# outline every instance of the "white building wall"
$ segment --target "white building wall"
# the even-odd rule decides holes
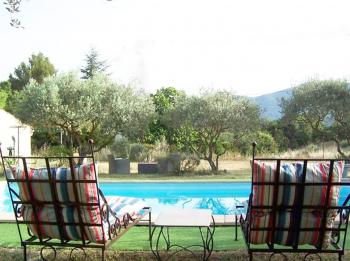
[[[32,130],[30,126],[23,124],[12,115],[4,110],[0,109],[0,139],[1,147],[3,155],[8,155],[9,152],[8,147],[14,147],[15,155],[26,156],[31,155],[31,142]]]

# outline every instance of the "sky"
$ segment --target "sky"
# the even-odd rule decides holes
[[[10,26],[10,15],[1,2],[0,9],[0,81],[7,80],[9,75],[23,61],[27,61],[31,54],[41,52],[50,59],[59,73],[78,71],[84,66],[84,59],[91,48],[96,48],[102,60],[108,60],[110,76],[118,83],[126,84],[130,83],[151,93],[162,87],[171,86],[184,91],[190,95],[195,95],[204,89],[226,89],[238,95],[256,96],[289,88],[313,78],[324,79],[335,78],[350,79],[350,1],[346,0],[219,0],[29,0],[23,0],[21,12],[18,16],[25,28],[17,29]]]

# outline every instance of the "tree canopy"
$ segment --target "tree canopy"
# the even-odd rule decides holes
[[[48,57],[45,57],[40,51],[38,54],[34,54],[28,59],[28,63],[22,62],[19,66],[15,68],[14,75],[10,74],[9,79],[10,84],[12,90],[17,91],[21,91],[25,85],[29,83],[30,79],[33,79],[39,83],[43,82],[44,78],[55,74],[56,72],[54,65],[50,62]]]
[[[150,119],[153,115],[154,109],[152,102],[149,97],[142,92],[135,89],[129,86],[116,85],[105,76],[101,75],[97,75],[87,80],[82,81],[74,74],[70,74],[55,76],[44,79],[41,84],[35,81],[31,81],[21,93],[17,99],[16,106],[14,111],[16,116],[22,121],[35,127],[52,128],[52,127],[59,128],[68,134],[73,144],[83,150],[85,142],[89,138],[93,138],[95,141],[96,150],[100,150],[112,141],[116,134],[121,133],[126,136],[141,136],[146,129]]]
[[[337,144],[337,148],[340,155],[345,157],[346,156],[342,148],[342,141],[345,140],[349,146],[350,144],[350,92],[349,83],[345,80],[311,80],[294,88],[291,98],[282,100],[281,105],[283,114],[285,119],[292,123],[296,121],[301,121],[309,125],[320,139],[325,140],[332,140]]]
[[[228,141],[224,139],[224,133],[228,132],[232,133],[231,139],[238,139],[244,134],[249,133],[252,129],[256,128],[260,117],[260,113],[258,107],[248,99],[243,97],[237,96],[225,91],[219,91],[214,93],[210,92],[204,93],[200,96],[194,96],[183,99],[165,114],[164,120],[168,126],[180,128],[184,131],[188,130],[190,134],[186,136],[189,140],[188,145],[192,151],[196,153],[200,158],[208,161],[212,170],[218,170],[218,160],[220,156],[226,153],[228,146],[233,140]]]
[[[182,91],[180,91],[173,87],[165,87],[156,91],[156,93],[151,95],[155,108],[156,116],[150,124],[150,132],[148,138],[147,136],[147,141],[151,143],[155,143],[163,138],[165,138],[168,144],[172,144],[176,142],[177,138],[180,134],[178,129],[169,127],[162,122],[162,118],[165,112],[174,107],[177,102],[185,97],[185,93]]]

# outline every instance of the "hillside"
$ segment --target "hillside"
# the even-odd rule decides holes
[[[291,88],[284,90],[272,93],[259,96],[253,98],[258,105],[262,107],[263,113],[263,117],[267,118],[271,120],[279,119],[281,116],[281,110],[279,104],[280,101],[282,97],[289,98],[292,92]]]

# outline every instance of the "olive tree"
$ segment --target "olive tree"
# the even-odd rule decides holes
[[[291,123],[301,121],[309,125],[313,130],[314,134],[323,140],[331,140],[336,143],[338,152],[341,156],[346,157],[345,153],[342,147],[342,141],[345,140],[348,146],[350,143],[350,92],[349,83],[344,80],[312,80],[298,86],[293,89],[292,96],[288,99],[283,99],[281,102],[283,117]]]
[[[230,145],[234,140],[227,140],[224,134],[228,132],[232,133],[232,139],[238,139],[253,129],[257,127],[260,116],[259,107],[247,98],[237,96],[225,91],[219,91],[217,92],[209,92],[203,93],[199,96],[195,96],[184,98],[179,102],[165,114],[164,121],[167,125],[175,128],[182,128],[182,131],[188,130],[188,147],[202,159],[207,161],[213,171],[218,171],[219,157],[225,154]]]
[[[95,149],[99,150],[109,144],[118,133],[128,136],[136,137],[142,135],[154,113],[154,108],[151,99],[141,91],[138,91],[129,86],[123,86],[115,84],[110,81],[108,77],[102,75],[98,75],[86,80],[81,80],[74,74],[67,74],[46,78],[41,84],[34,81],[30,82],[21,93],[16,103],[15,114],[20,120],[35,127],[42,127],[49,128],[53,127],[62,129],[80,149],[84,148],[85,141],[89,138],[95,139]]]

